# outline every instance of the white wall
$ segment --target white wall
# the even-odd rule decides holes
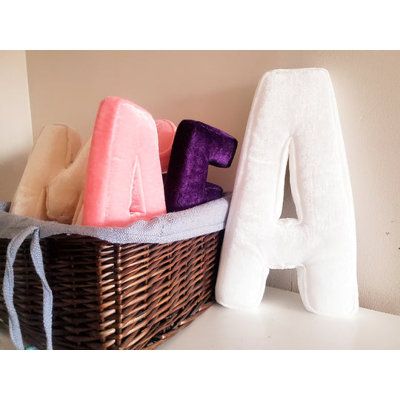
[[[24,169],[27,156],[32,146],[32,132],[29,94],[26,65],[25,51],[0,51],[0,183],[0,199],[5,200],[11,200]]]
[[[226,130],[242,142],[249,110],[256,85],[263,72],[274,68],[323,67],[329,70],[335,87],[352,181],[358,232],[358,269],[361,305],[368,308],[400,314],[400,75],[400,52],[293,52],[287,51],[257,52],[36,52],[28,51],[27,60],[34,135],[38,134],[42,125],[51,122],[64,122],[79,130],[85,137],[91,133],[99,101],[107,95],[117,95],[129,98],[144,106],[156,117],[166,117],[178,122],[184,118],[198,119]],[[14,158],[16,140],[23,149],[28,141],[23,128],[7,136],[12,138],[11,142],[2,138],[2,154],[6,155],[10,163]],[[210,168],[210,179],[228,190],[232,188],[238,157],[229,171]],[[278,287],[296,290],[295,272],[272,271],[269,283]],[[7,167],[0,170],[2,179],[8,180],[8,191],[15,187],[17,174],[10,178]],[[1,117],[14,127],[20,119],[6,115]],[[287,204],[287,214],[293,213],[293,205]]]

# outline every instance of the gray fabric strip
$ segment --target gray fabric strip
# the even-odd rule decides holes
[[[47,349],[52,349],[52,318],[53,298],[51,290],[46,279],[39,237],[39,228],[32,226],[20,231],[10,242],[7,248],[6,263],[3,284],[3,295],[9,318],[9,328],[10,336],[17,349],[24,349],[23,340],[18,317],[14,304],[13,298],[14,294],[14,271],[13,267],[18,250],[26,238],[32,235],[30,247],[30,252],[33,264],[36,272],[41,281],[43,293],[43,321],[47,345]]]
[[[30,248],[30,252],[33,264],[36,272],[41,281],[42,288],[43,292],[43,321],[44,329],[46,337],[47,349],[52,349],[52,320],[53,298],[52,292],[45,276],[44,266],[41,248],[40,245],[40,240],[39,229],[35,229],[32,238]]]
[[[9,243],[7,249],[5,269],[3,283],[3,296],[9,318],[9,330],[11,338],[16,348],[21,350],[24,349],[23,341],[18,316],[13,302],[14,290],[14,272],[13,267],[17,252],[24,240],[34,231],[35,227],[30,227],[23,230],[18,234],[15,235],[13,239]]]

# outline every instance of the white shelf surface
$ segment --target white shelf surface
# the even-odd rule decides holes
[[[258,309],[250,311],[241,311],[226,309],[219,305],[214,305],[185,329],[180,332],[159,348],[171,350],[186,349],[400,349],[400,316],[393,315],[360,308],[359,312],[352,317],[344,318],[338,318],[319,316],[306,311],[303,306],[299,294],[267,287],[263,301]]]
[[[320,316],[307,312],[304,308],[298,294],[268,287],[262,303],[258,309],[250,311],[239,311],[227,309],[215,304],[191,324],[166,342],[158,349],[170,350],[193,349],[326,349],[400,349],[400,316],[391,315],[361,308],[359,312],[352,317],[344,318],[336,318]],[[13,346],[4,328],[0,333],[0,349],[12,349]]]

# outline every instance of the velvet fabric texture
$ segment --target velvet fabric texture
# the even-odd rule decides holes
[[[306,309],[317,314],[341,316],[352,314],[358,307],[356,247],[356,233],[352,194],[345,151],[333,87],[328,72],[317,68],[277,70],[265,74],[258,87],[252,106],[238,167],[221,256],[216,287],[216,300],[222,305],[232,308],[254,308],[260,304],[265,290],[267,277],[270,269],[297,268],[299,291]],[[285,172],[288,160],[292,195],[298,218],[281,218],[284,193]]]
[[[83,225],[94,226],[126,226],[136,221],[143,219],[147,220],[166,213],[162,172],[159,156],[158,135],[155,121],[149,112],[131,101],[117,97],[107,97],[101,102],[97,115],[88,158],[83,207]]]
[[[220,186],[207,182],[208,166],[209,164],[217,167],[226,168],[230,166],[234,157],[238,143],[237,140],[225,132],[201,122],[192,120],[183,120],[178,126],[173,144],[166,182],[165,189],[166,204],[168,212],[172,212],[184,210],[222,197],[224,191]]]

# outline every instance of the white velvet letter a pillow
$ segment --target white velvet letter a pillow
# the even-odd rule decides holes
[[[252,106],[240,159],[225,235],[216,289],[216,298],[220,304],[233,308],[243,308],[256,307],[262,300],[269,269],[297,268],[300,294],[307,310],[320,314],[331,315],[347,315],[358,309],[358,295],[356,269],[356,244],[355,223],[351,187],[335,97],[328,72],[322,69],[277,70],[266,73],[259,84]],[[288,158],[289,162],[291,188],[298,219],[280,218],[282,209],[285,173]]]

